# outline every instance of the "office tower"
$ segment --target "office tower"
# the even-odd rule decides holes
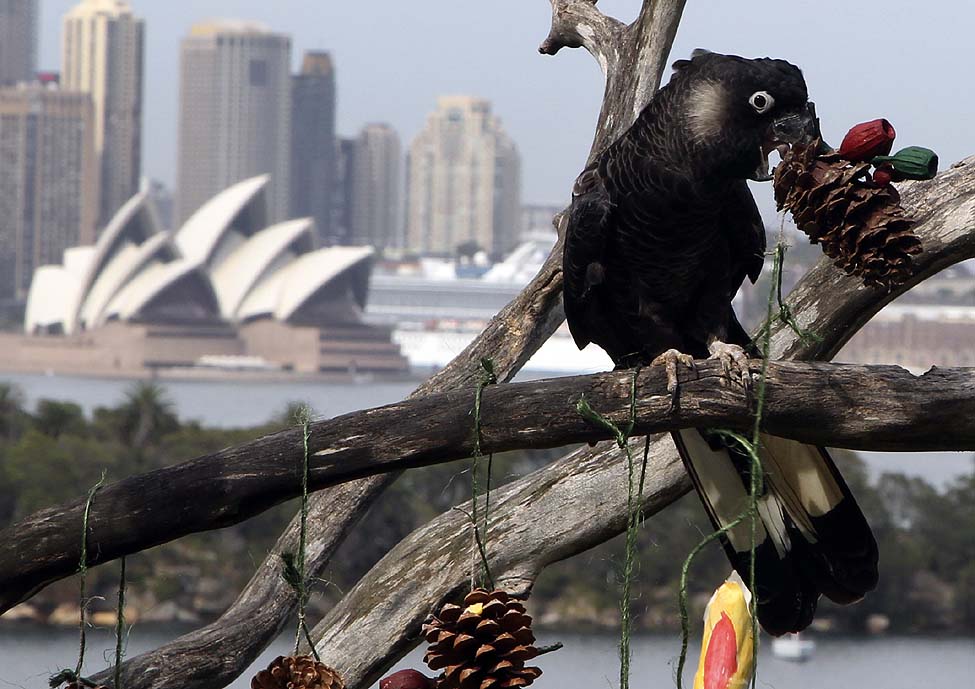
[[[399,137],[393,128],[383,122],[365,125],[356,140],[353,166],[352,213],[352,234],[350,243],[374,246],[378,248],[403,246],[400,231],[400,182],[401,148]]]
[[[459,245],[473,242],[497,258],[513,248],[519,235],[520,191],[520,161],[516,147],[504,131],[498,118],[492,115],[489,101],[467,96],[446,96],[438,99],[438,109],[428,116],[425,129],[415,138],[410,147],[408,165],[407,248],[423,253],[452,254]]]
[[[306,52],[303,58],[301,72],[292,77],[290,200],[290,213],[292,217],[314,217],[320,241],[325,241],[333,235],[331,214],[332,190],[335,183],[336,151],[335,128],[335,75],[332,61],[328,52]]]
[[[260,24],[226,20],[198,24],[192,27],[189,36],[182,41],[177,186],[177,222],[182,223],[206,201],[235,183],[259,174],[270,173],[271,179],[268,195],[269,220],[283,220],[289,212],[291,48],[290,37],[272,32]]]
[[[38,0],[0,0],[0,86],[31,80],[36,70],[38,36],[37,32]]]
[[[26,298],[34,269],[42,264],[61,264],[65,248],[94,242],[98,194],[97,158],[93,146],[94,115],[90,95],[81,93],[59,91],[55,87],[36,84],[22,84],[16,87],[0,89],[0,185],[0,298]]]
[[[98,227],[102,229],[118,209],[138,191],[141,172],[141,155],[144,45],[144,25],[141,19],[135,17],[127,0],[83,0],[63,18],[61,85],[67,91],[78,91],[90,94],[94,109],[94,144],[100,177],[100,197],[98,207]]]
[[[338,138],[336,142],[336,159],[335,178],[331,198],[331,221],[332,235],[326,239],[329,244],[347,245],[351,243],[354,210],[355,168],[355,159],[357,143],[357,139],[347,138]]]

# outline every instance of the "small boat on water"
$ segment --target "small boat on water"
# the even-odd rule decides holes
[[[775,657],[785,660],[796,662],[804,662],[811,659],[815,651],[816,645],[815,640],[808,638],[804,638],[799,634],[789,634],[784,636],[772,639],[772,652]]]

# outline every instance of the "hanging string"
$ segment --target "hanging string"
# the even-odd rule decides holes
[[[308,504],[310,411],[306,405],[297,411],[296,419],[302,428],[303,453],[302,470],[302,490],[300,512],[299,544],[297,554],[285,552],[281,554],[283,565],[282,576],[295,592],[298,605],[298,616],[294,648],[294,655],[298,654],[300,644],[303,636],[315,660],[320,662],[320,658],[307,626],[306,617],[306,607],[309,597],[306,568],[306,552]]]
[[[620,605],[621,611],[621,633],[619,649],[620,659],[620,689],[628,689],[629,683],[631,651],[630,646],[632,624],[631,615],[631,590],[637,552],[637,540],[638,526],[642,517],[642,500],[649,450],[649,436],[646,437],[642,465],[638,482],[635,477],[635,467],[632,453],[629,446],[629,439],[636,424],[636,397],[637,381],[640,371],[639,366],[634,369],[631,377],[629,416],[626,426],[621,428],[594,410],[583,395],[576,405],[577,412],[585,419],[594,425],[600,426],[612,433],[619,448],[623,450],[627,459],[627,521],[622,588]]]
[[[121,670],[122,659],[124,654],[124,635],[125,619],[124,615],[126,586],[126,558],[123,556],[120,560],[120,573],[117,603],[116,636],[116,641],[114,675],[114,689],[122,689]]]
[[[479,495],[478,474],[479,460],[483,458],[481,425],[482,421],[481,413],[483,390],[489,385],[496,384],[498,380],[492,360],[488,358],[480,358],[481,375],[476,388],[473,414],[474,422],[473,454],[471,460],[471,478],[472,508],[469,518],[472,524],[472,537],[473,541],[471,575],[471,589],[477,588],[477,560],[479,555],[482,581],[494,589],[494,581],[491,574],[487,555],[486,542],[488,537],[493,453],[488,455],[483,523],[483,532],[478,518],[477,503]]]
[[[82,530],[78,573],[80,581],[79,586],[79,655],[75,670],[63,670],[50,678],[49,683],[51,687],[56,687],[65,682],[75,682],[88,686],[95,686],[93,682],[87,680],[81,676],[86,648],[87,607],[89,602],[87,595],[87,573],[88,569],[87,538],[91,507],[96,493],[104,483],[107,475],[104,470],[98,481],[89,491],[82,517]]]
[[[783,267],[788,246],[785,241],[785,212],[781,216],[777,242],[774,252],[774,261],[778,266],[778,270],[773,270],[772,282],[776,300],[777,310],[773,318],[770,314],[757,338],[761,340],[768,336],[775,319],[788,326],[801,341],[806,344],[820,343],[824,340],[820,335],[801,327],[783,296]]]
[[[750,439],[732,431],[720,430],[713,431],[728,441],[738,444],[747,455],[750,461],[749,499],[747,507],[738,517],[706,537],[693,548],[682,566],[679,595],[679,610],[681,626],[681,647],[676,677],[677,688],[681,689],[689,639],[690,627],[687,605],[688,585],[688,573],[693,562],[704,548],[748,519],[750,523],[749,576],[749,588],[752,593],[749,605],[755,661],[749,683],[754,687],[756,681],[759,635],[758,630],[756,583],[756,541],[758,516],[758,499],[764,489],[764,474],[759,452],[761,426],[765,405],[767,374],[770,357],[771,327],[775,303],[779,308],[778,317],[795,330],[798,336],[803,337],[803,332],[790,314],[781,296],[782,284],[782,269],[785,253],[781,228],[779,241],[774,251],[772,279],[767,302],[766,324],[759,335],[762,364],[756,392],[756,410]]]

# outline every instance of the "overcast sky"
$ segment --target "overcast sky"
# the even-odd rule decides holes
[[[419,129],[439,93],[466,93],[489,98],[522,152],[525,202],[562,202],[586,157],[600,103],[603,82],[596,64],[583,50],[564,50],[555,57],[538,55],[537,47],[548,31],[550,5],[544,0],[131,0],[136,13],[147,21],[144,173],[173,185],[176,160],[179,40],[196,20],[220,17],[236,17],[262,21],[275,30],[292,34],[295,65],[306,48],[331,50],[337,66],[339,134],[352,136],[365,121],[387,121],[397,128],[406,145]],[[785,57],[803,68],[812,99],[816,101],[827,139],[837,144],[851,124],[881,116],[889,118],[899,134],[895,146],[923,145],[937,150],[944,165],[975,152],[975,89],[970,35],[975,23],[975,2],[889,0],[885,2],[746,0],[689,0],[671,59],[686,56],[696,47],[750,56]],[[57,68],[59,64],[60,20],[76,0],[41,0],[41,68]],[[601,0],[602,11],[630,21],[641,3],[637,0]],[[768,207],[768,184],[761,205]]]

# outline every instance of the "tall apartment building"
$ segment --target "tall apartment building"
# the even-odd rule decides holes
[[[85,92],[91,95],[94,109],[94,146],[101,178],[98,211],[98,228],[104,227],[118,209],[138,191],[141,173],[141,159],[144,47],[144,25],[142,20],[134,16],[128,0],[83,0],[63,18],[61,83],[65,90]]]
[[[373,123],[365,126],[356,138],[352,177],[352,229],[350,243],[374,246],[378,248],[403,246],[400,228],[400,184],[401,150],[400,139],[392,127],[383,123]]]
[[[13,84],[32,79],[37,67],[38,17],[38,0],[0,0],[0,86]]]
[[[357,143],[357,139],[349,138],[337,138],[336,143],[336,174],[331,196],[331,221],[332,235],[326,239],[331,244],[347,245],[351,243],[354,210],[355,172],[355,159]]]
[[[498,118],[492,115],[490,103],[486,100],[467,96],[446,96],[438,99],[438,109],[428,116],[425,128],[410,145],[408,167],[407,248],[421,253],[452,254],[459,245],[472,241],[493,255],[500,256],[514,247],[519,236],[520,188],[520,159],[515,145],[504,131]]]
[[[336,178],[335,89],[335,73],[330,55],[326,52],[306,52],[303,58],[301,72],[292,77],[290,200],[290,216],[295,217],[313,217],[316,223],[318,236],[322,242],[334,243],[332,224],[332,191]]]
[[[290,68],[291,40],[289,36],[274,33],[260,24],[228,20],[196,24],[182,42],[177,183],[177,222],[182,223],[205,202],[232,184],[259,174],[270,173],[271,179],[268,194],[269,218],[273,221],[283,220],[288,215],[291,137]]]
[[[62,91],[38,84],[23,84],[17,87],[0,89],[0,244],[0,298],[26,298],[34,269],[40,265],[61,263],[64,249],[94,242],[98,194],[97,158],[93,146],[94,112],[89,94]]]

